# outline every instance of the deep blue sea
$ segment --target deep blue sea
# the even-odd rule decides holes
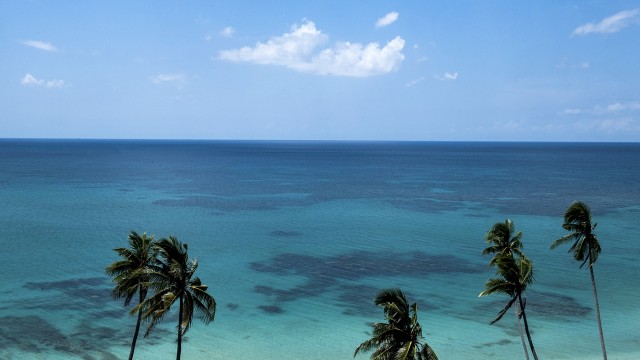
[[[549,250],[551,242],[567,233],[561,228],[563,212],[575,199],[589,203],[603,251],[595,267],[608,359],[640,359],[640,144],[584,143],[341,142],[0,140],[0,359],[126,359],[135,321],[121,301],[111,299],[112,284],[103,269],[118,258],[112,248],[125,246],[131,229],[161,237],[172,235],[189,244],[189,254],[200,262],[198,274],[218,303],[215,321],[207,325],[195,320],[183,343],[183,359],[352,359],[355,348],[368,337],[370,322],[383,321],[383,312],[373,304],[374,295],[383,288],[402,287],[411,302],[417,302],[424,335],[441,359],[524,359],[513,311],[495,325],[488,325],[508,299],[499,295],[477,298],[486,280],[495,275],[482,255],[486,230],[509,217],[523,234],[524,250],[535,264],[535,280],[527,293],[527,315],[537,353],[541,359],[601,359],[589,271],[580,268],[565,248]],[[171,359],[175,357],[175,315],[169,317],[147,338],[139,339],[136,354],[139,359]]]

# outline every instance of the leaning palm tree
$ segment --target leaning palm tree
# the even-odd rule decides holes
[[[417,318],[417,303],[410,305],[401,289],[388,289],[380,292],[375,299],[375,304],[383,308],[387,322],[372,324],[372,337],[359,345],[355,350],[354,357],[361,351],[369,351],[375,349],[370,358],[374,360],[437,360],[438,358],[433,350],[427,343],[423,341],[422,330]]]
[[[525,329],[531,351],[534,359],[538,359],[532,340],[525,311],[526,301],[523,301],[523,295],[528,285],[532,283],[533,279],[533,264],[523,253],[520,257],[506,256],[499,258],[495,263],[498,269],[497,273],[501,277],[489,279],[485,285],[485,290],[480,293],[479,296],[484,296],[496,293],[504,293],[511,298],[490,324],[493,324],[500,320],[506,313],[516,302],[519,306],[518,317],[523,319]],[[525,348],[525,354],[527,353]]]
[[[172,305],[178,300],[179,304],[177,334],[177,352],[176,359],[179,360],[181,355],[181,347],[183,335],[189,330],[195,312],[206,325],[214,320],[216,308],[216,300],[207,292],[208,286],[201,283],[200,279],[194,275],[199,263],[194,259],[189,259],[187,244],[183,244],[175,236],[167,239],[161,239],[155,245],[159,255],[156,262],[149,273],[150,287],[155,291],[154,295],[139,306],[145,318],[151,319],[145,336],[147,336],[153,328],[169,311]]]
[[[589,207],[583,202],[577,201],[570,205],[564,215],[563,229],[572,232],[554,241],[551,246],[552,249],[569,242],[574,241],[573,245],[570,247],[569,252],[573,252],[574,259],[581,262],[580,269],[587,263],[590,273],[596,309],[596,314],[603,357],[606,360],[607,358],[605,345],[601,321],[600,312],[593,267],[601,251],[601,247],[593,231],[597,224],[591,224],[591,216]]]
[[[141,235],[132,230],[128,236],[129,248],[115,248],[114,251],[120,255],[122,259],[114,262],[105,269],[106,274],[112,277],[115,284],[113,295],[115,299],[125,298],[124,305],[128,306],[137,291],[139,295],[139,304],[144,301],[148,292],[148,276],[147,271],[152,262],[155,260],[155,253],[153,247],[154,241],[153,236],[147,236],[146,232]],[[129,360],[133,358],[134,352],[142,318],[142,313],[138,312],[136,327],[131,345]]]
[[[489,246],[483,250],[482,255],[495,254],[489,263],[489,267],[493,267],[502,259],[510,257],[520,257],[524,256],[522,249],[523,245],[521,240],[523,235],[523,232],[517,232],[514,224],[509,218],[502,222],[495,223],[485,235],[485,239]],[[525,337],[523,332],[520,315],[522,311],[519,302],[513,303],[516,315],[521,340],[526,359],[529,360],[529,355],[525,341]]]

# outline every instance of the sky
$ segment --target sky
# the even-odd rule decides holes
[[[1,0],[0,5],[0,138],[230,139],[257,140],[562,141],[640,141],[640,1],[587,1],[543,0],[534,2],[498,1],[305,1],[301,0],[259,1],[150,1]]]

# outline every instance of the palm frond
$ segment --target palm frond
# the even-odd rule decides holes
[[[514,297],[512,297],[502,310],[498,313],[495,319],[490,322],[491,326],[492,325],[501,319],[511,307],[516,300],[517,299],[514,295]]]

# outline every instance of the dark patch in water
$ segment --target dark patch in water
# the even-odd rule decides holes
[[[0,329],[0,348],[4,349],[11,348],[16,348],[22,351],[33,353],[41,353],[51,349],[70,353],[71,347],[67,339],[61,331],[48,322],[37,316],[26,316],[22,317],[14,316],[6,316],[1,318],[0,321],[3,325]]]
[[[301,236],[301,233],[296,231],[274,230],[276,231],[270,231],[269,235],[276,237],[286,237],[284,238],[292,237],[296,237]]]
[[[76,326],[73,334],[67,336],[55,326],[38,316],[4,316],[0,320],[3,325],[0,329],[0,349],[16,349],[21,352],[25,353],[46,354],[53,351],[71,356],[79,356],[85,359],[105,359],[109,360],[118,358],[113,354],[103,349],[120,344],[125,347],[130,340],[129,336],[116,329],[104,327],[92,327],[85,320]],[[126,335],[127,341],[124,341]]]
[[[354,285],[350,286],[341,286],[340,289],[341,293],[338,298],[339,304],[343,309],[343,314],[348,315],[373,316],[377,315],[379,313],[379,309],[373,304],[373,300],[380,290],[376,287],[365,285]]]
[[[548,292],[527,291],[525,310],[530,327],[531,332],[534,332],[536,318],[544,318],[549,320],[570,322],[575,321],[579,318],[583,318],[590,314],[591,308],[580,304],[575,298],[565,295]],[[504,306],[508,300],[508,296],[503,296],[501,300],[491,301],[474,307],[478,312],[487,314],[487,323],[494,319],[497,314]],[[499,323],[495,324],[511,334],[519,336],[516,325],[506,324],[501,324],[508,316],[515,320],[515,310],[512,308]]]
[[[233,311],[233,310],[237,310],[238,309],[240,305],[236,303],[228,303],[227,302],[226,307],[229,309]]]
[[[585,317],[591,313],[592,309],[579,303],[576,298],[566,295],[548,292],[529,291],[527,297],[529,299],[526,304],[526,310],[537,316],[548,318],[564,318],[566,322],[576,318]]]
[[[267,313],[274,314],[280,314],[284,312],[284,310],[280,307],[276,305],[262,305],[257,307]]]
[[[480,345],[475,345],[472,347],[480,349],[481,348],[485,348],[495,346],[502,346],[510,344],[514,342],[508,339],[501,339],[500,341],[484,343]]]
[[[266,262],[254,262],[249,265],[254,271],[285,276],[304,276],[308,281],[288,289],[280,289],[260,284],[254,288],[255,292],[269,297],[277,303],[293,301],[298,299],[318,296],[331,291],[339,292],[337,302],[343,309],[343,313],[355,315],[368,315],[377,309],[372,304],[373,299],[379,290],[369,286],[354,286],[342,284],[366,278],[375,277],[407,276],[417,278],[437,274],[472,273],[485,268],[454,256],[430,255],[423,252],[377,252],[358,251],[350,253],[325,257],[287,253],[278,255]],[[430,304],[422,304],[421,308],[435,308]]]
[[[58,281],[48,282],[29,282],[24,284],[24,287],[31,290],[65,290],[78,288],[83,287],[93,287],[105,285],[109,284],[106,278],[100,277],[96,277],[92,278],[82,278]]]

